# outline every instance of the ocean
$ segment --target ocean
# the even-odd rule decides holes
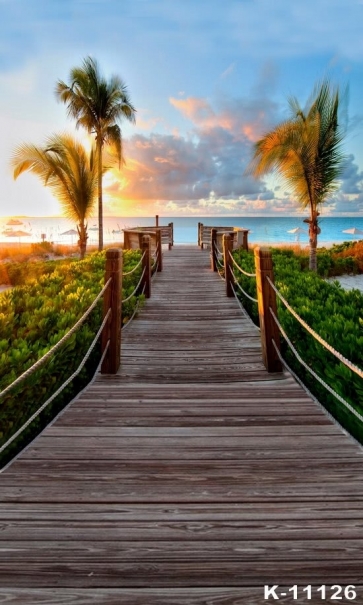
[[[176,244],[191,244],[197,242],[197,230],[198,222],[208,225],[237,227],[246,228],[250,230],[248,239],[250,243],[259,244],[298,243],[303,246],[308,244],[308,235],[307,224],[303,222],[303,217],[239,217],[160,217],[159,224],[166,225],[170,222],[174,222],[174,240]],[[25,217],[17,219],[20,224],[9,224],[9,219],[0,219],[0,240],[2,244],[10,241],[29,243],[42,241],[42,234],[46,240],[56,243],[76,244],[78,239],[77,233],[66,234],[68,230],[75,230],[75,224],[63,217]],[[318,238],[318,245],[322,246],[345,241],[351,241],[363,238],[363,236],[343,233],[345,229],[357,228],[363,231],[363,215],[354,217],[324,217],[320,219],[321,233]],[[155,217],[104,217],[104,240],[106,244],[115,243],[123,241],[122,229],[131,227],[155,225]],[[98,236],[97,219],[91,219],[88,226],[89,232],[89,244],[97,244]],[[297,228],[304,230],[297,233],[289,233]]]

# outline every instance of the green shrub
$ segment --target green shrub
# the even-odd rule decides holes
[[[280,249],[272,249],[274,266],[275,284],[281,294],[302,319],[336,350],[358,367],[363,368],[363,294],[357,290],[345,291],[338,282],[326,282],[318,275],[301,267],[300,258]],[[363,381],[313,338],[290,313],[278,297],[277,302],[279,320],[291,341],[305,362],[328,384],[349,403],[363,414]],[[283,341],[283,354],[289,364],[321,403],[363,443],[363,426],[346,408],[305,370]],[[329,253],[325,252],[319,256],[324,273],[332,267],[337,270],[351,265],[351,257],[329,261]],[[254,254],[239,250],[234,252],[234,258],[241,267],[249,272],[254,272]],[[256,298],[256,281],[235,271],[236,278],[246,292]],[[242,302],[254,321],[258,324],[258,314],[257,305],[241,295]]]
[[[27,263],[23,266],[12,268],[12,279],[28,282],[3,293],[0,299],[0,390],[4,389],[39,359],[71,329],[89,307],[103,287],[105,268],[105,253],[94,253],[82,261],[70,261],[39,263]],[[100,326],[103,312],[101,299],[96,307],[77,331],[43,366],[0,400],[0,446],[18,429],[78,367]],[[72,384],[68,386],[24,434],[5,450],[1,462],[7,461],[53,417],[92,377],[100,358],[99,344],[91,355],[88,363]],[[141,277],[141,265],[132,275],[125,277],[123,284],[123,299],[132,292]],[[141,251],[125,251],[123,271],[128,273],[141,259]],[[123,310],[123,318],[131,316],[140,297],[133,296]]]

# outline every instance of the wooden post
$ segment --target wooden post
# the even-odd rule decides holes
[[[157,271],[160,272],[162,271],[162,245],[161,230],[157,228],[156,233],[156,246],[158,258],[158,267]]]
[[[159,227],[159,215],[156,215],[155,219],[156,221],[156,227]]]
[[[120,365],[121,339],[121,313],[122,291],[122,251],[118,249],[108,249],[106,252],[105,284],[111,276],[112,280],[111,283],[104,293],[103,306],[103,318],[111,307],[111,313],[102,333],[101,344],[102,353],[104,352],[108,340],[110,340],[108,350],[102,363],[101,370],[101,374],[116,374]]]
[[[173,222],[172,222],[168,224],[169,228],[169,250],[171,249],[174,244],[173,226]]]
[[[211,230],[211,267],[212,271],[217,272],[218,268],[217,263],[217,253],[215,249],[215,248],[217,241],[217,229],[213,228]]]
[[[226,294],[229,297],[233,297],[234,293],[232,287],[233,280],[233,276],[232,261],[230,257],[230,253],[232,253],[233,247],[233,234],[223,234],[223,248],[224,264],[225,272]]]
[[[270,312],[270,307],[277,317],[276,294],[268,282],[267,277],[274,283],[274,278],[272,258],[270,250],[265,248],[255,247],[255,254],[256,280],[261,337],[263,361],[268,372],[282,372],[282,366],[275,349],[272,340],[276,343],[279,351],[280,349],[280,335],[279,330]]]
[[[245,229],[243,231],[242,229],[243,237],[242,248],[247,251],[248,251],[248,236],[249,230]]]
[[[142,242],[142,246],[141,250],[143,255],[145,253],[142,263],[142,272],[145,269],[144,277],[141,286],[141,293],[144,288],[144,294],[146,298],[150,298],[151,292],[151,274],[150,251],[150,236],[143,236]]]
[[[201,224],[202,223],[198,222],[198,246],[202,245],[201,244],[201,237],[200,233],[201,229]]]
[[[245,229],[236,229],[236,247],[238,248],[242,248],[247,251],[248,251],[248,234],[249,230]]]

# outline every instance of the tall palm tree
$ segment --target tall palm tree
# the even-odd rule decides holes
[[[343,137],[343,130],[338,120],[341,96],[337,87],[333,88],[328,80],[323,80],[315,89],[305,111],[301,108],[296,98],[291,98],[289,102],[292,117],[274,128],[255,143],[253,158],[248,169],[254,176],[259,177],[273,170],[277,170],[285,179],[295,194],[300,205],[310,210],[310,217],[304,221],[309,224],[310,257],[309,262],[310,269],[317,271],[317,260],[316,253],[318,236],[320,229],[318,224],[319,208],[327,199],[330,193],[337,188],[337,180],[343,171],[344,157],[341,151],[341,144]]]
[[[98,168],[98,210],[99,232],[99,250],[103,250],[103,211],[102,188],[102,152],[105,144],[111,143],[116,151],[120,166],[123,161],[121,131],[118,123],[124,117],[131,122],[135,121],[135,110],[130,101],[125,85],[119,77],[113,75],[108,82],[100,73],[97,62],[92,57],[87,57],[80,68],[73,68],[70,73],[70,81],[69,85],[59,80],[56,87],[56,97],[66,104],[69,116],[75,118],[77,127],[82,126],[90,133],[95,134]]]
[[[97,165],[94,159],[94,149],[89,155],[79,142],[69,135],[63,134],[55,134],[50,137],[42,147],[29,144],[23,144],[16,149],[11,160],[15,179],[25,171],[29,171],[36,175],[43,181],[44,185],[49,187],[62,205],[65,216],[77,222],[77,229],[79,236],[80,259],[84,258],[88,239],[86,219],[92,214],[97,194],[98,172]]]

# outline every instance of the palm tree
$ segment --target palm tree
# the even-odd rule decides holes
[[[77,229],[79,236],[80,259],[84,258],[88,239],[86,219],[91,215],[96,201],[98,177],[97,165],[94,159],[94,149],[89,155],[79,142],[69,135],[63,134],[59,135],[55,134],[48,139],[43,147],[29,144],[23,144],[16,149],[11,160],[15,179],[26,170],[35,174],[43,181],[44,185],[49,187],[62,205],[65,216],[77,222]]]
[[[82,126],[90,133],[95,134],[98,169],[98,209],[99,231],[99,250],[103,250],[103,212],[102,189],[102,152],[105,144],[112,144],[116,150],[119,166],[123,161],[121,132],[118,122],[124,117],[131,122],[135,121],[135,110],[130,101],[125,85],[119,77],[113,75],[108,82],[100,73],[97,62],[92,57],[87,57],[80,68],[73,68],[70,73],[70,85],[58,80],[56,88],[56,97],[67,105],[69,116],[76,119],[76,127]]]
[[[318,224],[319,208],[327,199],[330,193],[337,188],[337,179],[342,173],[344,161],[340,145],[343,138],[343,130],[338,120],[341,96],[337,87],[333,88],[327,79],[316,86],[306,110],[301,108],[296,98],[291,98],[289,102],[292,118],[278,125],[255,143],[253,158],[247,171],[258,177],[276,169],[285,179],[295,194],[300,205],[310,210],[310,217],[304,220],[309,224],[309,237],[310,251],[309,268],[317,271],[317,240],[320,229]]]

